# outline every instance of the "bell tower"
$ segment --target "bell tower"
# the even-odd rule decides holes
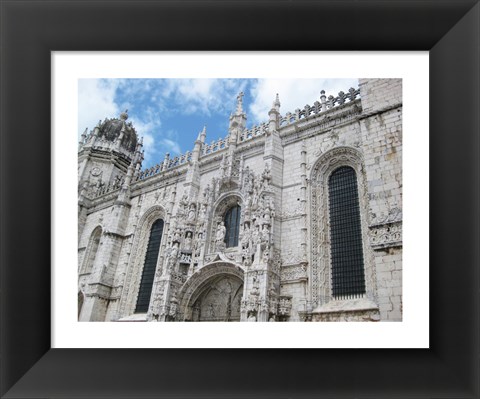
[[[136,131],[131,122],[127,122],[128,118],[128,111],[124,110],[117,118],[106,118],[103,122],[99,121],[93,130],[88,133],[88,128],[84,131],[79,142],[78,157],[78,195],[79,215],[78,232],[80,237],[84,226],[86,215],[86,210],[89,206],[90,199],[118,189],[125,185],[125,181],[127,177],[129,168],[133,164],[135,170],[139,169],[143,160],[143,140],[139,139]]]

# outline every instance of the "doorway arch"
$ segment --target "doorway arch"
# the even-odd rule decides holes
[[[188,321],[240,321],[240,307],[243,294],[244,273],[241,267],[235,264],[223,261],[217,261],[205,266],[193,275],[185,284],[180,291],[178,297],[180,306],[181,320]]]

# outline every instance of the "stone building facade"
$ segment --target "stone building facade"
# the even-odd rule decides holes
[[[327,97],[322,90],[318,102],[282,115],[278,94],[263,124],[247,129],[242,94],[238,95],[236,108],[230,116],[229,129],[226,138],[207,144],[205,127],[199,134],[191,152],[173,158],[168,156],[154,167],[142,171],[143,144],[125,112],[118,118],[106,119],[81,137],[78,155],[79,192],[78,201],[78,319],[82,321],[402,321],[402,79],[359,79],[359,87]]]

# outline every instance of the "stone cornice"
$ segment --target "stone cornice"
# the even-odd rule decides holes
[[[400,103],[398,104],[397,104],[385,107],[382,108],[373,112],[367,113],[363,113],[357,118],[360,120],[361,120],[387,112],[398,108],[402,108],[404,104]]]

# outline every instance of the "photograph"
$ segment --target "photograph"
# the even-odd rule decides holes
[[[78,79],[78,293],[78,321],[104,322],[287,322],[402,321],[402,78],[302,79],[103,79]]]

